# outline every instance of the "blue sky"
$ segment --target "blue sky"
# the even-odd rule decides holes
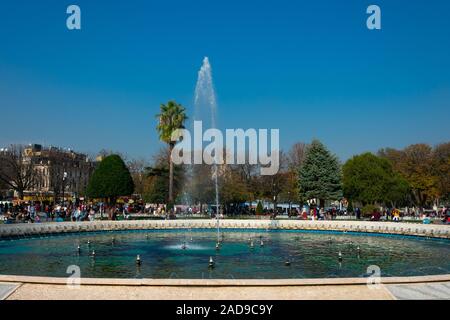
[[[161,147],[155,129],[159,104],[174,98],[193,112],[193,97],[198,70],[205,55],[210,58],[219,103],[218,122],[220,128],[280,128],[280,144],[285,150],[297,141],[321,140],[343,160],[354,154],[389,146],[400,148],[412,143],[423,142],[433,144],[449,141],[450,93],[450,0],[387,1],[338,0],[294,1],[195,0],[189,1],[107,0],[38,1],[2,0],[0,4],[0,145],[34,142],[68,147],[85,152],[94,152],[104,148],[123,152],[131,157],[149,157]],[[69,31],[66,27],[66,7],[71,4],[80,5],[82,12],[82,31]],[[369,31],[366,27],[366,7],[371,4],[380,5],[382,12],[382,31]]]

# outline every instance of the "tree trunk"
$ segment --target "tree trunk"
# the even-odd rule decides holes
[[[325,208],[325,199],[320,199],[319,202],[320,205],[318,206],[321,208]]]
[[[170,143],[172,144],[169,144],[169,199],[168,201],[171,206],[173,203],[173,169],[172,152],[174,148],[174,144]]]
[[[274,199],[273,203],[274,205],[274,214],[277,214],[278,213],[277,208],[277,196],[274,196],[273,200]]]
[[[22,200],[24,199],[24,191],[22,190],[17,190],[19,199]]]

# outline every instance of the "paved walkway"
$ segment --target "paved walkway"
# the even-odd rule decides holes
[[[248,286],[238,287],[234,286],[214,287],[190,286],[138,286],[86,285],[76,288],[70,288],[65,285],[57,284],[14,284],[0,283],[0,300],[6,299],[11,300],[51,300],[55,299],[68,300],[212,300],[321,300],[414,300],[418,299],[423,300],[431,299],[450,300],[450,282],[442,282],[440,283],[405,284],[389,284],[381,285],[376,288],[370,288],[365,285],[332,285],[310,286],[276,286],[258,287]]]
[[[426,300],[431,299],[450,300],[450,285],[449,281],[444,283],[438,283],[416,284],[410,284],[386,285],[387,289],[394,295],[396,299],[403,300]]]
[[[317,286],[243,287],[194,287],[134,286],[100,286],[84,285],[77,289],[71,289],[64,285],[24,284],[9,296],[8,300],[62,299],[77,300],[108,300],[112,299],[125,300],[220,300],[284,300],[325,299],[379,300],[394,299],[387,289],[383,285],[378,289],[370,289],[364,285]]]
[[[4,300],[8,298],[20,285],[21,284],[5,283],[0,283],[0,300]]]

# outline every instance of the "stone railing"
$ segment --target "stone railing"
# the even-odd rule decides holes
[[[290,220],[220,220],[220,228],[227,229],[255,229],[278,230],[306,230],[348,232],[355,232],[384,234],[407,235],[435,238],[441,238],[450,239],[450,225],[432,225],[405,223],[356,221],[312,221]],[[217,228],[217,220],[211,219],[203,220],[159,220],[115,221],[72,222],[50,223],[22,224],[0,225],[0,239],[9,239],[59,234],[62,233],[71,233],[105,231],[134,230],[156,230],[179,229],[210,229]]]

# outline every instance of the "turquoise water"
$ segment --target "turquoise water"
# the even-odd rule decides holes
[[[0,274],[65,277],[68,266],[75,265],[80,267],[82,277],[115,278],[181,278],[262,279],[360,277],[367,276],[367,267],[376,264],[381,270],[381,276],[407,276],[445,274],[450,273],[450,244],[449,240],[423,239],[408,237],[393,237],[330,233],[247,230],[224,231],[222,246],[218,252],[215,248],[217,237],[217,232],[204,230],[198,231],[179,230],[175,231],[117,232],[89,233],[41,238],[0,241]],[[207,264],[211,256],[215,262],[215,268],[209,268]],[[137,254],[141,257],[142,262],[139,267],[135,262]],[[254,249],[249,246],[249,239],[254,241]],[[338,252],[342,252],[342,263],[338,258]],[[182,242],[186,242],[186,249],[182,249]],[[96,254],[94,259],[90,254],[93,250]],[[263,239],[264,246],[260,247],[260,239]],[[79,254],[77,248],[78,244],[81,249]]]

